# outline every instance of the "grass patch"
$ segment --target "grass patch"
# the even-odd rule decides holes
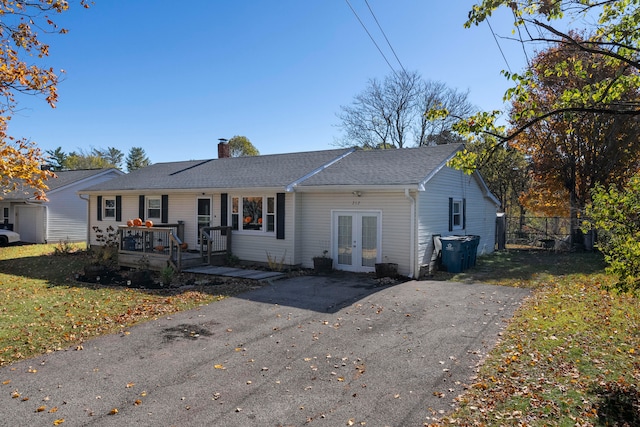
[[[73,347],[81,349],[84,340],[100,335],[122,331],[133,324],[179,311],[197,307],[249,289],[242,285],[199,286],[186,291],[177,290],[150,290],[94,285],[76,281],[75,277],[90,261],[86,252],[78,246],[59,251],[56,245],[24,245],[0,248],[0,352],[0,366],[8,365],[14,361],[57,350]]]
[[[612,284],[616,279],[604,274],[602,261],[598,254],[582,253],[562,254],[522,251],[508,251],[479,259],[477,267],[452,279],[467,281],[481,280],[498,284],[534,288],[533,293],[516,313],[497,346],[491,353],[464,394],[458,398],[458,410],[431,425],[482,426],[549,426],[609,426],[640,425],[640,394],[636,386],[640,381],[640,300],[635,296],[605,291],[604,286]],[[494,271],[491,281],[485,276]]]

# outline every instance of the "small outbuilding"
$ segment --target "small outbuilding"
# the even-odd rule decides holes
[[[88,205],[87,200],[82,200],[77,193],[79,189],[104,182],[124,174],[119,170],[114,168],[100,169],[57,171],[55,177],[49,179],[46,183],[49,188],[46,193],[49,201],[37,200],[33,197],[31,189],[21,187],[6,194],[0,200],[0,210],[3,227],[11,229],[19,233],[23,242],[33,243],[82,242],[87,240],[88,232]]]

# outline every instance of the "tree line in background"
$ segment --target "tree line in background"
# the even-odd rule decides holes
[[[142,147],[131,147],[126,158],[123,152],[118,149],[113,147],[109,147],[105,149],[93,148],[89,151],[80,150],[66,153],[62,150],[62,146],[52,150],[47,150],[47,163],[53,171],[111,168],[123,169],[123,161],[128,173],[151,164],[151,163]]]
[[[87,151],[81,149],[67,153],[63,151],[62,147],[59,147],[54,150],[46,150],[46,155],[47,163],[53,171],[88,169],[115,168],[122,170],[124,165],[128,173],[147,166],[152,163],[142,147],[132,147],[125,158],[124,153],[120,150],[114,147],[100,148],[93,148]],[[229,139],[228,144],[231,157],[250,156],[260,155],[259,151],[246,136],[241,136],[237,135]]]
[[[370,80],[366,88],[338,113],[344,135],[339,144],[372,149],[393,149],[446,143],[465,142],[467,148],[448,165],[470,172],[478,168],[508,214],[531,212],[572,217],[572,237],[577,237],[586,214],[593,219],[592,224],[605,235],[598,246],[605,254],[612,269],[630,289],[640,289],[640,200],[630,196],[640,192],[640,5],[637,0],[480,0],[469,13],[467,27],[484,23],[498,8],[506,9],[513,14],[514,26],[510,40],[535,48],[536,52],[522,72],[502,71],[515,85],[503,95],[510,108],[506,120],[500,111],[478,112],[468,101],[468,94],[422,78],[417,72],[394,73],[382,81]],[[36,144],[7,134],[7,124],[16,108],[16,94],[41,95],[52,108],[57,101],[58,76],[51,69],[37,65],[49,54],[49,47],[38,38],[38,33],[66,33],[53,22],[52,15],[68,11],[69,3],[38,0],[29,3],[0,0],[0,13],[3,17],[0,37],[0,141],[0,186],[3,192],[11,191],[13,183],[20,181],[32,187],[36,198],[45,198],[46,181],[53,173],[39,170],[46,158]],[[111,148],[65,154],[60,147],[48,153],[56,167],[67,168],[115,166],[122,165],[123,153]],[[127,170],[133,170],[148,161],[143,149],[136,147],[127,156]],[[242,148],[239,155],[255,155],[258,151],[243,137],[234,137]],[[89,7],[84,0],[78,4]]]

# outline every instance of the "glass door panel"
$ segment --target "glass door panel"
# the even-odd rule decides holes
[[[371,267],[375,268],[375,264],[378,258],[378,233],[377,216],[363,216],[361,218],[361,249],[361,266],[366,267]]]
[[[211,226],[211,199],[207,198],[198,198],[197,203],[197,234],[198,232],[197,241],[199,245],[201,243],[200,234],[201,228]]]
[[[381,214],[376,212],[343,211],[345,212],[334,212],[334,246],[332,255],[337,259],[336,265],[337,269],[359,272],[367,272],[374,271],[376,263],[380,261],[381,244],[380,240]]]
[[[352,246],[353,236],[353,217],[349,215],[339,215],[337,218],[337,243],[338,247],[337,256],[337,264],[348,266],[351,266],[353,262]]]

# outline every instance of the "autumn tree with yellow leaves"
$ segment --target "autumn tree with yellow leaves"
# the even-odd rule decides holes
[[[43,59],[49,55],[49,45],[41,41],[39,33],[58,33],[63,34],[68,31],[58,27],[53,20],[53,16],[69,10],[69,3],[65,0],[0,0],[0,182],[1,196],[19,188],[29,187],[36,199],[46,198],[46,180],[53,176],[52,172],[41,170],[40,165],[44,163],[43,153],[34,142],[8,135],[8,125],[11,117],[17,106],[17,94],[42,96],[53,109],[58,99],[57,86],[59,77],[53,69],[40,65]],[[88,0],[81,0],[79,4],[85,8],[89,6]]]

